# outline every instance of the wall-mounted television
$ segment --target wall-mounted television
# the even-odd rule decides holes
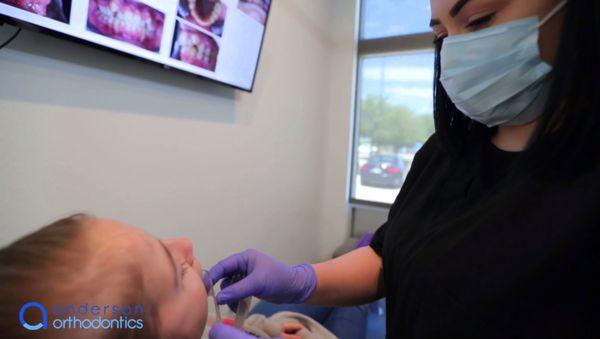
[[[272,0],[0,0],[0,21],[33,28],[122,53],[207,78],[248,91],[252,89]]]

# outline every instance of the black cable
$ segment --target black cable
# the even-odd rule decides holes
[[[0,45],[0,49],[4,48],[5,47],[9,44],[18,36],[22,29],[20,28],[18,28],[18,29],[10,38]]]

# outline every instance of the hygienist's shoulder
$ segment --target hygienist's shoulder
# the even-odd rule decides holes
[[[448,154],[446,148],[442,144],[441,139],[436,131],[435,133],[431,135],[418,151],[416,153],[414,158],[413,163],[429,162],[444,156]]]
[[[437,151],[438,150],[442,147],[441,140],[439,136],[438,132],[434,132],[427,140],[423,145],[421,149],[422,151],[427,152]]]

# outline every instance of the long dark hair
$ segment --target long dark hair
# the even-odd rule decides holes
[[[600,58],[600,0],[572,0],[567,3],[558,52],[555,61],[551,94],[546,106],[546,112],[541,118],[536,131],[520,161],[531,175],[542,175],[572,174],[581,172],[600,158],[600,85],[598,77]],[[441,72],[440,61],[441,41],[436,41],[435,79],[434,84],[434,115],[436,131],[441,141],[452,156],[459,157],[466,147],[467,142],[474,135],[490,135],[495,131],[468,118],[455,107],[439,80]]]

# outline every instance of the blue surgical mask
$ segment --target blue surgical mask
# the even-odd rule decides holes
[[[551,81],[549,75],[553,68],[541,59],[538,43],[539,28],[550,19],[566,4],[566,0],[558,5],[541,21],[536,17],[519,20],[470,33],[445,38],[441,52],[441,73],[440,80],[449,96],[459,110],[472,119],[490,127],[501,125],[522,125],[533,121],[543,114],[545,104],[548,99]]]

